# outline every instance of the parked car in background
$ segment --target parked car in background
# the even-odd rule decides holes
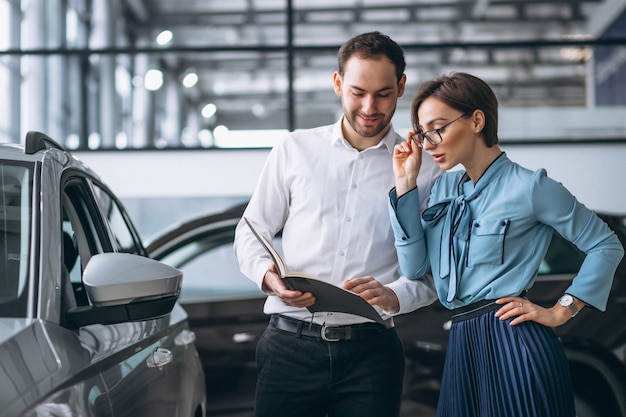
[[[265,297],[254,284],[240,273],[232,248],[235,227],[246,205],[240,205],[220,213],[199,217],[177,225],[146,246],[150,255],[184,271],[185,278],[180,301],[189,314],[190,326],[197,335],[197,343],[206,377],[208,413],[214,416],[253,416],[256,342],[267,325],[269,318],[262,313]],[[626,417],[626,286],[626,260],[618,267],[606,313],[586,308],[572,320],[555,330],[561,340],[571,367],[578,417]],[[436,302],[430,306],[395,318],[396,327],[404,345],[406,358],[406,373],[402,409],[402,416],[434,416],[440,384],[450,325],[450,312]],[[536,303],[551,307],[562,294],[581,264],[585,254],[556,234],[539,272],[539,278],[527,296]],[[626,244],[625,216],[600,215],[618,235],[622,244]],[[280,249],[280,238],[273,243]]]
[[[182,272],[149,257],[122,205],[96,174],[44,134],[29,131],[24,146],[0,143],[0,408],[2,417],[77,416],[124,416],[205,417],[205,392],[204,377],[195,345],[195,335],[189,328],[186,312],[177,302],[182,282]]]

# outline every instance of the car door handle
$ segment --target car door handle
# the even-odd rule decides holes
[[[167,349],[159,347],[160,348],[156,348],[146,361],[147,366],[150,368],[158,367],[159,369],[171,362],[172,362],[173,358],[173,354]]]

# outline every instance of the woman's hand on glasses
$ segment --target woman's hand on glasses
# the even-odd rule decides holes
[[[410,131],[407,136],[407,140],[395,146],[393,154],[393,167],[396,180],[396,195],[399,197],[409,191],[416,187],[416,183],[422,160],[422,149],[413,142],[412,138],[416,131]]]

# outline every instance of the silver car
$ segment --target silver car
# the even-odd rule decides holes
[[[186,313],[178,303],[182,280],[181,272],[146,256],[146,251],[122,205],[96,174],[49,138],[38,132],[28,132],[24,146],[0,144],[0,413],[3,417],[68,416],[131,416],[204,417],[206,407],[205,380],[195,343],[195,334],[189,329]]]

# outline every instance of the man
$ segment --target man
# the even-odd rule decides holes
[[[404,139],[392,130],[391,120],[399,98],[403,95],[406,83],[404,52],[392,39],[378,32],[360,34],[346,42],[338,52],[338,69],[333,76],[335,93],[341,98],[343,117],[335,124],[292,133],[272,149],[245,214],[269,242],[282,229],[283,258],[289,269],[312,275],[356,293],[373,305],[387,322],[383,325],[355,315],[333,312],[311,314],[306,308],[315,302],[314,294],[288,290],[277,274],[275,266],[243,220],[236,229],[235,250],[242,271],[269,295],[263,311],[271,316],[270,324],[257,345],[257,367],[256,416],[261,417],[320,417],[329,416],[390,417],[399,415],[404,367],[402,346],[393,326],[393,315],[405,313],[433,302],[435,294],[431,287],[398,276],[398,264],[387,208],[387,196],[395,181],[392,166],[393,147]],[[424,155],[418,187],[426,195],[440,171],[429,156]]]

